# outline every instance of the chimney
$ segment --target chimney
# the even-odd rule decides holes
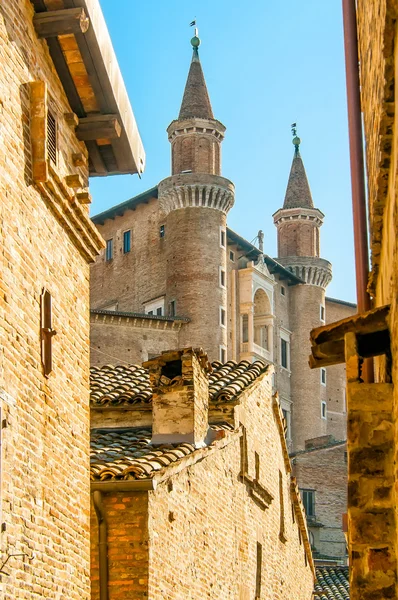
[[[198,448],[204,446],[208,431],[208,406],[209,398],[207,374],[212,370],[206,354],[202,349],[185,348],[177,351],[165,351],[160,356],[143,363],[144,368],[148,368],[153,392],[152,409],[152,444],[175,443],[189,442]]]

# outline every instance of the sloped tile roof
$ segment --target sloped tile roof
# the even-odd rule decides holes
[[[91,437],[90,475],[92,480],[135,480],[151,478],[158,471],[196,451],[195,447],[190,443],[151,445],[151,429],[143,429],[131,428],[129,429],[100,429],[92,430]],[[226,430],[233,430],[232,426],[226,423],[221,423],[210,426],[215,431]]]
[[[314,600],[349,600],[349,571],[348,567],[318,567],[316,570],[316,580],[314,592]]]
[[[149,378],[148,371],[142,367],[135,365],[116,365],[106,365],[101,367],[92,367],[90,381],[91,389],[90,402],[92,407],[107,406],[130,405],[145,403],[149,404],[152,400],[152,391]],[[224,364],[217,362],[212,363],[213,372],[209,376],[209,397],[212,402],[230,402],[236,400],[240,394],[269,368],[260,360],[253,363],[246,361],[236,362],[231,360]]]

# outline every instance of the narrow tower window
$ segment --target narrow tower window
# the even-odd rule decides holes
[[[49,110],[47,113],[47,146],[48,156],[51,162],[55,165],[57,164],[57,125],[56,120],[52,113]]]
[[[255,596],[256,600],[259,600],[261,597],[261,591],[262,569],[262,545],[258,542],[257,541],[256,552],[256,589]]]
[[[225,229],[220,228],[220,246],[224,248],[225,248],[226,243],[226,234]]]
[[[220,325],[224,327],[226,326],[226,312],[224,308],[222,307],[220,307]]]
[[[161,225],[159,229],[159,234],[160,238],[164,238],[165,236],[165,225]]]
[[[227,287],[226,286],[226,274],[224,270],[220,268],[220,286],[223,288]]]
[[[113,258],[113,239],[110,239],[106,241],[106,245],[105,260],[107,261],[111,261]]]
[[[131,248],[131,230],[127,230],[129,231],[125,231],[123,235],[123,253],[125,254],[130,252]]]
[[[327,419],[327,406],[325,401],[322,401],[321,404],[321,415],[322,419]]]
[[[56,333],[52,326],[52,299],[51,295],[47,290],[43,289],[41,296],[41,321],[40,325],[41,337],[41,355],[43,368],[45,377],[48,377],[52,370],[52,338]]]
[[[285,287],[283,286],[281,286],[280,291],[281,295],[284,296],[285,296]]]
[[[325,368],[321,368],[320,374],[321,380],[321,384],[325,386],[326,386],[326,370]]]
[[[171,300],[169,304],[169,316],[173,317],[176,316],[176,302],[175,300]]]
[[[320,320],[324,322],[325,320],[325,307],[322,305],[320,305]]]
[[[282,338],[281,341],[281,366],[284,368],[288,369],[289,367],[288,345],[288,342]]]
[[[233,263],[235,260],[235,255],[233,251],[230,251],[229,256],[230,259]]]

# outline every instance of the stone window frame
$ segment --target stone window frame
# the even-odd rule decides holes
[[[131,252],[132,231],[131,228],[130,228],[124,231],[123,232],[123,247],[122,245],[123,254],[127,254]],[[127,243],[128,249],[126,249],[126,248],[126,234],[128,234],[128,245]]]
[[[323,420],[327,420],[327,405],[326,401],[321,401],[321,417]]]
[[[280,367],[289,373],[291,373],[291,337],[290,339],[291,332],[281,327],[280,330],[280,349],[279,351]],[[282,339],[286,344],[286,348],[287,366],[283,366],[282,361]]]
[[[284,286],[282,285],[281,284],[280,290],[280,294],[285,297],[286,297],[286,290]]]
[[[219,323],[221,327],[226,328],[227,326],[227,316],[226,309],[222,306],[220,304],[219,309]]]
[[[305,509],[305,513],[308,518],[312,518],[314,519],[316,515],[316,508],[315,510],[316,502],[316,490],[312,488],[300,488],[299,490],[301,495],[302,501]],[[308,512],[307,508],[308,504],[307,497],[311,497],[312,499],[312,504],[313,510],[311,514],[308,514]]]
[[[325,306],[324,304],[320,304],[320,318],[321,322],[325,323],[325,316],[326,312],[325,310]]]
[[[326,369],[322,367],[320,370],[320,382],[322,386],[326,387],[327,384],[327,380]]]
[[[144,309],[144,314],[156,316],[165,316],[165,296],[163,295],[143,303]],[[161,309],[161,315],[156,313]]]
[[[219,236],[220,243],[220,247],[225,249],[226,247],[226,237],[227,239],[226,233],[226,229],[224,226],[220,226],[220,238]]]
[[[109,238],[111,239],[106,240],[105,257],[105,262],[110,262],[113,260],[114,254],[114,245],[113,238]]]
[[[224,364],[226,361],[227,363],[227,350],[226,346],[221,344],[219,347],[219,359],[222,364]]]
[[[231,262],[235,262],[235,252],[231,250],[229,252],[229,258]]]
[[[219,285],[222,289],[226,289],[226,271],[221,265],[219,268]]]

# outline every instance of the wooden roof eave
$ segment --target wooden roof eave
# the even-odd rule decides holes
[[[75,33],[74,36],[87,72],[90,83],[98,105],[100,115],[116,117],[121,131],[109,140],[114,158],[114,165],[110,167],[103,159],[97,140],[85,140],[90,159],[90,176],[99,176],[118,174],[141,174],[145,167],[145,153],[128,96],[106,25],[98,0],[63,0],[64,9],[83,8],[90,22],[88,29],[85,33]],[[70,71],[59,41],[58,37],[48,37],[47,42],[51,56],[73,112],[82,120],[88,116]],[[45,0],[31,0],[37,14],[47,11]]]
[[[333,323],[312,330],[310,335],[311,347],[311,354],[309,358],[309,368],[317,368],[340,364],[345,362],[345,335],[350,332],[355,332],[358,342],[358,352],[361,357],[366,358],[385,354],[390,345],[390,340],[388,320],[390,305],[375,308],[365,313],[357,314]]]

